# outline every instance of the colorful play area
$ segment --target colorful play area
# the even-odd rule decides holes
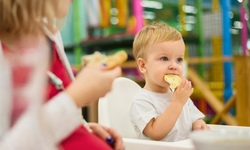
[[[196,106],[206,115],[205,121],[210,124],[241,126],[250,126],[250,59],[249,55],[250,49],[250,38],[249,40],[250,23],[249,16],[250,0],[74,0],[61,32],[66,52],[75,73],[81,68],[81,57],[98,51],[106,55],[112,54],[121,50],[125,50],[129,56],[128,60],[122,64],[123,76],[133,80],[143,88],[144,80],[137,71],[135,62],[132,53],[132,45],[135,34],[145,25],[155,22],[163,22],[177,29],[182,33],[186,46],[186,60],[185,75],[192,83],[194,88],[194,92],[191,97]],[[88,121],[98,122],[98,104],[94,103],[83,109],[84,115]]]

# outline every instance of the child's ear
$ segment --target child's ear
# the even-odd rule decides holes
[[[146,73],[147,71],[145,64],[145,60],[142,58],[138,58],[137,62],[139,71],[142,73]]]

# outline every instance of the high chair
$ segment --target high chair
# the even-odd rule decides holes
[[[167,150],[165,149],[174,150],[195,150],[190,140],[185,140],[178,142],[165,142],[153,141],[137,139],[136,134],[130,120],[130,108],[132,104],[133,98],[137,92],[138,93],[141,88],[137,83],[130,79],[121,77],[115,79],[112,85],[112,90],[103,97],[99,99],[98,106],[98,123],[113,128],[122,136],[124,144],[127,150],[135,150],[139,149],[148,150]]]
[[[98,108],[98,120],[99,124],[100,124],[114,128],[122,137],[126,150],[135,150],[139,149],[148,150],[167,150],[165,149],[172,150],[195,150],[195,148],[191,140],[191,139],[184,140],[176,142],[165,142],[157,141],[143,140],[137,139],[135,132],[130,120],[130,107],[132,103],[134,95],[142,89],[137,83],[130,79],[121,77],[115,79],[112,85],[112,90],[108,93],[107,93],[105,97],[99,99]],[[238,130],[242,131],[245,130],[250,131],[250,127],[229,126],[221,125],[215,125],[209,124],[211,130],[219,131],[220,130]]]
[[[136,138],[136,135],[133,127],[130,120],[130,108],[132,104],[133,98],[134,97],[136,93],[138,93],[141,88],[137,83],[130,79],[123,77],[119,77],[114,80],[114,81],[112,85],[112,90],[108,93],[107,93],[105,97],[100,98],[98,104],[98,123],[107,126],[111,127],[117,130],[120,135],[124,138]]]

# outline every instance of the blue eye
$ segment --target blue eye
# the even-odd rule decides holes
[[[166,57],[162,57],[161,60],[166,61],[169,59]]]
[[[183,59],[182,58],[178,58],[177,60],[178,62],[182,62]]]

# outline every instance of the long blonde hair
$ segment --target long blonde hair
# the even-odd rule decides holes
[[[11,36],[17,37],[21,37],[23,35],[30,34],[34,35],[43,32],[43,28],[45,27],[50,31],[53,33],[57,30],[54,29],[56,29],[54,25],[55,13],[54,15],[55,0],[0,0],[0,38],[6,35]]]

